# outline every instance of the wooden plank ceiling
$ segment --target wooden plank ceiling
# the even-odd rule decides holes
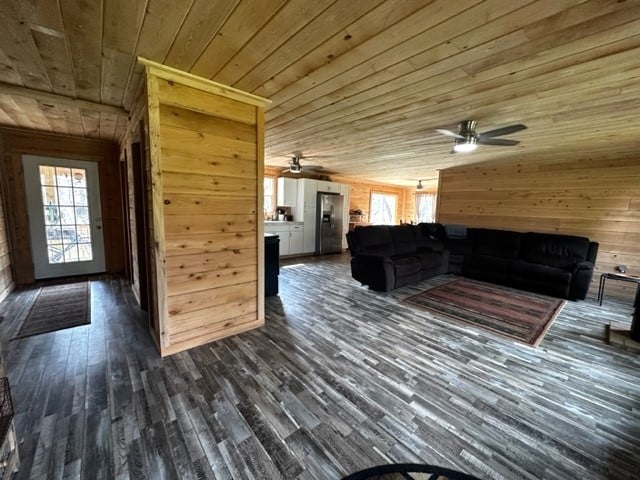
[[[577,150],[638,152],[638,113],[640,61],[640,0],[597,0],[366,0],[7,0],[0,3],[0,124],[103,139],[119,140],[143,73],[135,61],[138,55],[272,99],[266,114],[266,164],[286,166],[289,153],[300,149],[330,172],[401,185],[436,176],[436,169],[499,158],[519,158],[544,152],[545,157],[565,158]],[[462,119],[477,119],[480,132],[515,123],[525,123],[528,129],[508,137],[522,140],[517,147],[480,146],[474,153],[451,155],[452,141],[434,132],[435,127],[453,129]]]

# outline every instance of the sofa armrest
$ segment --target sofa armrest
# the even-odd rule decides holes
[[[572,270],[572,275],[576,275],[578,272],[582,270],[587,271],[591,271],[594,269],[594,265],[592,262],[588,261],[582,261],[573,265]]]
[[[571,282],[569,292],[569,298],[573,300],[581,300],[585,299],[588,292],[592,277],[593,276],[594,264],[588,261],[583,261],[574,264],[571,278]]]
[[[368,254],[359,254],[351,259],[351,265],[352,277],[356,280],[376,291],[389,291],[393,289],[395,284],[395,274],[392,260],[389,256]]]

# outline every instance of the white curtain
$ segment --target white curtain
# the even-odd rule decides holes
[[[425,222],[428,223],[435,222],[435,207],[436,193],[416,193],[415,197],[416,205],[416,222],[419,223]]]

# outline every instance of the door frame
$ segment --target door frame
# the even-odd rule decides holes
[[[141,142],[133,142],[131,146],[132,157],[131,162],[133,176],[134,208],[136,231],[137,266],[138,272],[139,294],[140,306],[142,310],[148,311],[149,293],[149,277],[147,233],[148,229],[146,219],[147,204],[146,199],[146,181],[145,168]]]
[[[54,157],[42,155],[23,154],[21,159],[24,173],[24,185],[27,204],[27,211],[34,217],[27,220],[31,239],[30,244],[35,279],[41,279],[98,273],[102,273],[106,271],[105,251],[100,190],[99,166],[96,162],[67,158]],[[40,181],[37,169],[39,164],[85,169],[87,174],[87,185],[92,184],[89,194],[90,223],[94,258],[91,262],[78,262],[58,264],[49,264],[46,247],[47,245],[45,232]],[[37,206],[32,203],[37,202]]]

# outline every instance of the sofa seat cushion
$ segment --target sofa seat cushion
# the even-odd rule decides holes
[[[547,265],[532,263],[521,260],[516,260],[513,264],[510,277],[513,286],[517,288],[521,288],[564,298],[568,298],[572,274],[568,270]]]
[[[465,258],[462,271],[463,276],[493,283],[506,284],[508,280],[508,276],[513,260],[490,256],[472,254]]]
[[[391,261],[396,275],[401,277],[408,276],[418,274],[418,276],[421,269],[421,264],[419,259],[414,256],[392,256]]]
[[[405,255],[391,257],[391,262],[393,266],[395,277],[393,289],[417,282],[421,279],[421,263],[417,257]]]
[[[583,237],[564,235],[536,233],[529,232],[523,235],[522,246],[519,258],[527,262],[541,264],[561,268],[571,268],[576,263],[586,260],[589,250],[589,240]]]
[[[443,261],[443,255],[442,251],[420,251],[414,255],[419,259],[422,270],[428,270],[440,267]]]

